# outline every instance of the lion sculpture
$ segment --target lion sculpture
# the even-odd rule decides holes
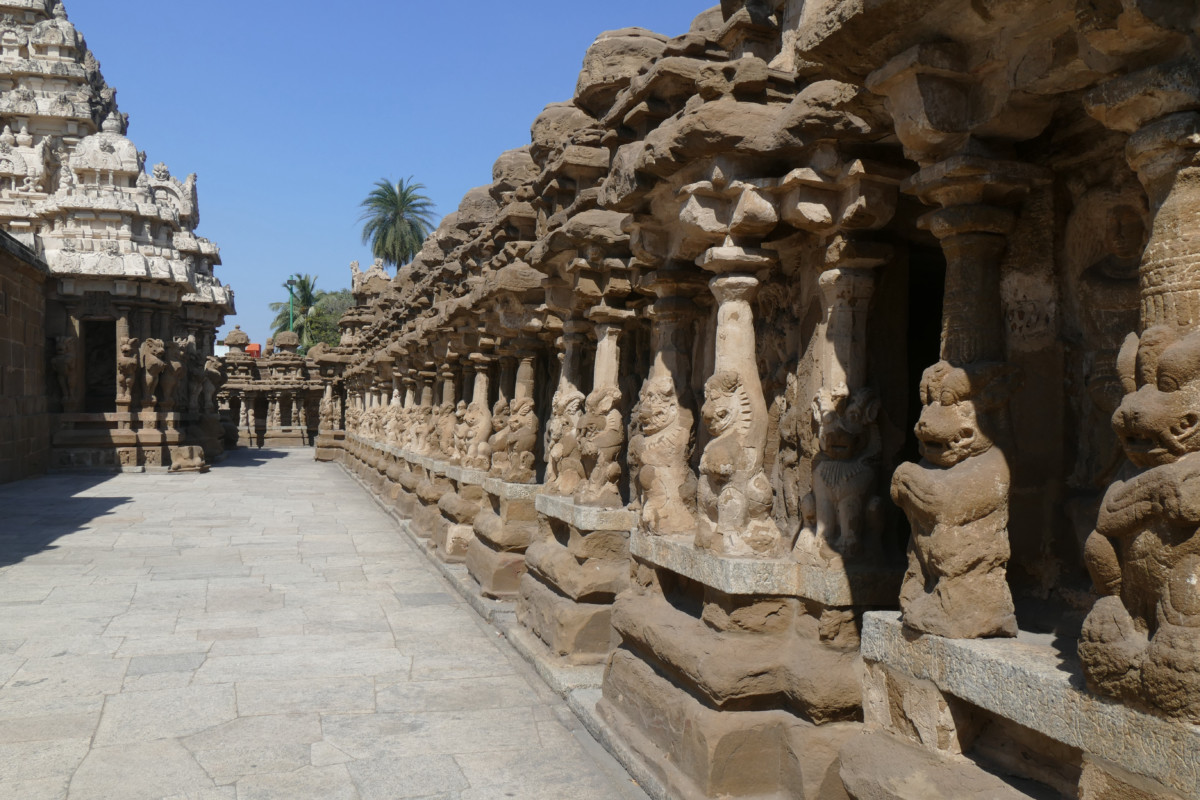
[[[1168,327],[1154,327],[1127,340],[1119,361],[1127,393],[1113,417],[1113,424],[1130,464],[1121,480],[1114,482],[1105,493],[1095,530],[1086,541],[1085,560],[1100,597],[1085,621],[1079,652],[1089,686],[1098,693],[1149,706],[1168,715],[1200,724],[1200,527],[1200,331],[1187,332]]]
[[[915,431],[920,443],[921,462],[903,464],[893,473],[891,496],[909,518],[912,530],[908,553],[908,567],[902,585],[900,601],[905,625],[913,630],[958,639],[1017,635],[1014,605],[1005,575],[1010,549],[1007,530],[1011,479],[1007,459],[995,441],[1016,373],[1005,364],[981,363],[956,368],[943,360],[925,371],[919,388],[923,407]]]

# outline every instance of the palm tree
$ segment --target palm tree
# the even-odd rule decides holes
[[[277,314],[272,324],[273,336],[289,329],[289,309],[294,320],[293,329],[299,336],[301,346],[306,348],[312,344],[312,337],[308,320],[314,313],[321,297],[324,293],[316,289],[317,276],[295,274],[296,285],[293,289],[294,300],[290,308],[288,301],[270,303],[270,310]],[[285,281],[283,287],[286,292],[289,287]]]
[[[373,255],[389,266],[397,266],[411,260],[421,249],[424,241],[434,227],[433,215],[434,205],[431,199],[421,193],[426,187],[422,184],[414,182],[411,176],[408,180],[401,179],[394,185],[387,178],[377,181],[374,188],[360,206],[363,210],[359,220],[363,222],[362,244],[370,243]]]

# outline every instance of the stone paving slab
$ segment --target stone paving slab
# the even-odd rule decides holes
[[[0,486],[0,797],[58,800],[258,800],[374,800],[378,798],[643,800],[646,796],[494,629],[485,624],[362,489],[336,465],[311,461],[311,450],[279,452],[239,451],[206,475],[56,475]]]

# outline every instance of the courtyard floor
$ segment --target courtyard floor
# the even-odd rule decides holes
[[[312,451],[238,451],[207,475],[54,475],[0,487],[0,797],[17,799],[358,800],[518,798],[522,800],[644,800],[645,796],[500,636],[474,613],[359,486],[336,465],[313,462]]]

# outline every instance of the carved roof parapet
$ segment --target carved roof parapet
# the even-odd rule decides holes
[[[838,77],[857,82],[906,50],[926,42],[960,42],[971,56],[969,68],[986,66],[986,82],[1003,93],[1016,92],[1027,99],[1076,92],[1122,70],[1127,59],[1161,61],[1185,47],[1190,30],[1177,19],[1182,3],[1084,3],[1025,0],[983,7],[972,3],[937,0],[913,0],[885,8],[863,4],[848,10],[844,4],[806,4],[793,24],[799,35],[794,44],[802,58],[817,62]]]
[[[516,196],[521,190],[531,186],[537,177],[538,167],[530,154],[531,145],[503,152],[493,165],[492,182],[489,192],[498,205],[502,206],[515,200],[528,200],[529,198],[517,198]]]
[[[575,104],[588,113],[597,116],[604,113],[619,93],[646,63],[662,54],[667,45],[667,37],[642,28],[627,28],[602,33],[587,51],[577,83],[574,100]]]

